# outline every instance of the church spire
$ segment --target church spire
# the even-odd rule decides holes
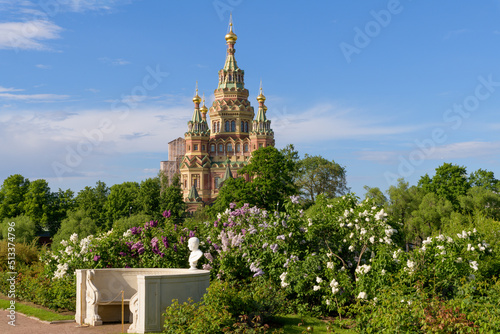
[[[202,100],[198,94],[198,84],[196,81],[196,86],[195,95],[192,100],[195,106],[192,118],[188,123],[188,132],[193,133],[204,133],[208,131],[208,126],[206,120],[206,116],[205,119],[202,115],[202,112],[206,111],[206,107],[203,106],[200,111],[200,103]]]
[[[235,54],[235,50],[234,46],[237,39],[237,35],[233,31],[232,13],[230,19],[229,28],[229,32],[225,36],[227,47],[227,53],[225,63],[223,69],[219,71],[219,83],[218,88],[244,88],[244,71],[239,68],[236,61],[234,54]]]

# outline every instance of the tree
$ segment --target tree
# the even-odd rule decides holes
[[[137,202],[138,207],[139,211],[151,216],[157,219],[161,216],[160,200],[161,196],[161,181],[159,176],[153,178],[149,178],[141,182]]]
[[[415,186],[409,187],[409,183],[402,178],[399,178],[397,186],[390,186],[386,193],[389,195],[389,200],[386,207],[388,213],[392,216],[394,220],[402,224],[405,231],[409,233],[406,239],[407,242],[414,240],[415,234],[411,231],[416,231],[417,227],[411,226],[411,214],[418,209],[424,195],[424,191],[422,189]]]
[[[444,198],[441,198],[433,192],[429,192],[423,198],[418,209],[412,213],[409,223],[405,226],[407,234],[410,238],[409,240],[414,240],[419,237],[420,241],[436,232],[441,232],[442,226],[449,220],[450,215],[453,211],[453,207],[451,202]]]
[[[460,166],[449,163],[445,163],[437,168],[436,169],[436,173],[434,177],[430,178],[427,174],[419,180],[419,186],[426,192],[433,192],[440,198],[448,200],[452,204],[454,209],[456,210],[460,209],[459,196],[465,195],[470,187],[467,176],[467,172],[465,167]]]
[[[102,227],[109,231],[114,221],[124,217],[130,216],[133,209],[136,209],[136,206],[140,206],[136,203],[139,191],[139,184],[136,182],[123,182],[125,183],[112,185],[105,202],[104,209],[106,212],[106,225]],[[135,211],[141,211],[141,208]]]
[[[295,148],[293,144],[289,144],[282,149],[280,151],[288,161],[292,167],[291,166],[291,170],[292,182],[295,184],[300,176],[300,157],[298,152]]]
[[[62,221],[60,228],[53,238],[52,249],[57,249],[60,245],[61,240],[68,240],[73,233],[75,233],[78,235],[79,239],[87,237],[89,235],[95,235],[99,230],[97,224],[88,216],[86,211],[82,209],[77,210],[68,212],[68,217]]]
[[[302,195],[308,199],[311,203],[315,201],[316,195],[323,194],[328,198],[332,198],[343,195],[349,191],[346,185],[346,174],[345,169],[334,161],[330,161],[320,156],[311,156],[305,153],[305,157],[299,162],[300,175],[297,181],[297,185]]]
[[[366,191],[365,198],[369,198],[374,200],[374,204],[375,204],[382,207],[387,203],[387,199],[386,197],[380,189],[381,188],[375,187],[371,188],[371,187],[365,185],[364,188]]]
[[[50,222],[48,228],[52,236],[58,231],[62,221],[67,217],[67,213],[75,208],[76,202],[74,196],[74,192],[69,189],[64,191],[59,188],[58,192],[52,194],[52,218]]]
[[[283,204],[288,197],[297,193],[297,189],[293,182],[293,177],[294,167],[293,162],[289,159],[281,152],[272,146],[257,149],[252,153],[252,157],[249,164],[244,167],[237,173],[241,175],[248,174],[250,180],[245,188],[253,193],[253,204],[261,208],[269,209],[276,209],[277,204]]]
[[[226,209],[230,207],[230,203],[234,203],[238,206],[242,206],[243,204],[247,203],[251,205],[256,205],[254,193],[253,194],[254,188],[247,183],[243,177],[239,177],[235,178],[231,178],[225,181],[220,189],[216,200],[212,206],[209,210],[209,214],[215,215],[217,213],[225,211]]]
[[[496,191],[500,191],[500,181],[494,178],[494,172],[484,170],[479,168],[478,170],[472,173],[469,177],[469,183],[471,187],[483,187],[489,190]]]
[[[186,205],[183,198],[180,179],[179,175],[175,174],[173,178],[170,186],[165,186],[168,184],[168,180],[166,180],[166,176],[162,176],[162,181],[164,188],[161,194],[160,199],[160,210],[170,210],[171,214],[173,218],[178,220],[182,218],[186,209]]]
[[[469,189],[466,195],[460,196],[459,199],[462,211],[476,218],[482,217],[487,218],[491,218],[496,220],[500,220],[500,194],[499,194],[485,186],[476,186]]]
[[[0,218],[9,218],[18,216],[24,214],[24,198],[28,190],[29,184],[29,180],[24,178],[21,174],[10,175],[7,179],[5,179],[0,190],[0,199],[2,200],[0,206]]]
[[[76,210],[83,210],[90,219],[96,223],[98,227],[105,227],[106,220],[106,212],[104,209],[105,203],[110,190],[103,181],[98,181],[94,188],[87,186],[82,190],[78,194],[76,198]]]
[[[38,232],[42,228],[48,226],[54,215],[53,198],[50,188],[46,180],[42,179],[38,179],[29,183],[28,190],[24,197],[23,207],[25,215],[30,218],[37,228]]]

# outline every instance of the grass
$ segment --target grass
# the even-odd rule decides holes
[[[41,320],[46,321],[70,320],[74,320],[74,316],[70,315],[62,315],[56,312],[51,311],[23,304],[20,302],[16,302],[15,307],[16,311],[25,315],[35,317]],[[0,309],[7,309],[10,305],[10,300],[0,299]]]
[[[308,333],[307,328],[312,327],[314,333],[330,333],[353,334],[358,332],[350,329],[343,329],[338,326],[330,325],[323,321],[317,318],[311,317],[302,317],[298,315],[288,315],[284,316],[274,317],[274,322],[282,325],[285,333],[294,334]],[[327,326],[330,326],[330,330],[328,332]]]

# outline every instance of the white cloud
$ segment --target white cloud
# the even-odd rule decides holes
[[[270,107],[267,113],[267,117],[271,120],[271,126],[277,136],[279,136],[280,141],[289,142],[301,142],[305,143],[316,142],[319,140],[332,140],[347,139],[366,140],[381,136],[385,136],[408,133],[414,132],[422,127],[421,125],[403,125],[386,123],[379,117],[369,116],[353,109],[342,109],[331,104],[321,104],[313,107],[301,113],[289,113],[286,107],[279,109],[274,109]]]
[[[0,49],[14,49],[47,50],[51,49],[40,41],[60,38],[60,33],[63,29],[50,21],[36,20],[21,22],[12,22],[0,23]]]
[[[468,29],[456,29],[458,30],[453,30],[448,32],[444,37],[444,39],[449,39],[457,36],[460,35],[470,32],[470,30]]]
[[[98,60],[106,64],[110,64],[114,66],[121,66],[130,64],[130,62],[126,60],[119,58],[113,59],[106,57],[102,57]]]
[[[52,67],[51,65],[37,64],[36,67],[40,69],[51,69]]]
[[[69,95],[51,94],[20,94],[4,93],[0,93],[0,99],[9,100],[13,100],[29,102],[50,102],[64,100],[69,98]]]
[[[93,88],[89,88],[84,90],[94,93],[98,93],[100,90]]]
[[[8,92],[23,91],[23,89],[9,88],[4,87],[0,86],[0,92]]]
[[[402,151],[398,150],[390,151],[360,151],[356,153],[359,157],[360,160],[365,160],[385,164],[391,164],[398,163],[398,158],[400,157],[408,158],[412,153],[416,156],[421,156],[425,158],[425,160],[447,160],[471,158],[488,157],[500,154],[500,142],[491,142],[469,141],[438,146],[431,148],[426,148],[425,151],[416,147],[411,151]]]

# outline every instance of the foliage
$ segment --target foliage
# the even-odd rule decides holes
[[[0,189],[0,218],[10,218],[18,216],[24,213],[24,202],[25,196],[28,191],[29,185],[29,180],[24,178],[21,174],[12,175],[5,179]]]
[[[36,239],[36,230],[37,232],[36,224],[28,217],[24,215],[21,215],[16,217],[10,218],[4,218],[2,223],[0,224],[1,228],[0,230],[2,238],[6,240],[15,235],[15,241],[20,242],[29,243]],[[13,222],[16,224],[13,226],[9,226]],[[11,233],[10,228],[13,229]],[[9,236],[9,231],[11,234]]]
[[[60,228],[53,238],[53,244],[57,248],[61,241],[69,238],[73,234],[75,233],[83,237],[96,233],[98,230],[96,223],[90,218],[84,210],[80,209],[76,211],[70,211],[67,218],[63,220]]]
[[[431,192],[437,195],[441,199],[447,199],[456,211],[459,207],[459,196],[465,195],[470,186],[467,176],[467,172],[465,167],[451,164],[452,163],[445,163],[438,167],[434,176],[431,179],[427,174],[419,180],[419,186],[427,193]]]
[[[280,314],[283,310],[285,301],[283,293],[275,288],[272,283],[261,280],[250,282],[227,282],[216,281],[212,282],[202,300],[194,305],[191,301],[179,305],[177,300],[166,310],[165,317],[164,333],[178,333],[182,332],[191,333],[259,333],[264,331],[269,327],[265,323],[269,320],[269,316],[273,314]]]
[[[372,199],[375,205],[382,207],[387,203],[387,199],[385,195],[383,193],[378,187],[374,187],[364,186],[364,188],[366,191],[365,198],[369,198]]]
[[[36,246],[36,239],[34,239],[28,243],[21,243],[19,242],[11,243],[7,240],[0,241],[0,271],[15,271],[8,268],[9,253],[13,253],[8,248],[15,248],[15,266],[16,270],[23,269],[37,262],[39,257],[39,251]],[[14,247],[11,247],[13,243]]]
[[[16,311],[25,315],[29,317],[34,317],[42,321],[46,321],[53,322],[51,321],[70,320],[74,320],[74,315],[64,315],[51,311],[27,305],[17,302],[16,305]],[[4,299],[0,299],[0,309],[6,309],[11,306],[10,300]]]
[[[112,226],[113,231],[117,233],[123,233],[130,229],[130,228],[140,226],[146,221],[151,221],[152,217],[148,215],[143,213],[138,213],[140,214],[133,214],[129,217],[124,217],[115,221]],[[81,235],[81,237],[85,237],[87,235]]]
[[[105,229],[107,230],[111,228],[113,222],[121,218],[130,216],[133,209],[135,210],[138,204],[136,199],[139,192],[139,184],[136,182],[125,182],[120,184],[116,184],[110,187],[109,194],[106,199],[105,204],[103,209],[106,211],[106,222]]]
[[[343,195],[348,191],[346,184],[346,169],[334,161],[330,161],[320,156],[311,156],[306,153],[304,158],[299,161],[299,176],[296,183],[301,193],[310,203],[314,203],[316,196],[323,193],[327,198],[332,198]]]
[[[163,189],[160,196],[160,206],[161,210],[170,210],[172,219],[179,223],[184,215],[186,205],[183,198],[180,179],[179,175],[174,175],[171,185],[167,186],[166,177],[162,180],[163,184]]]
[[[103,228],[106,226],[107,218],[107,213],[105,209],[106,200],[109,194],[110,190],[104,182],[98,181],[94,188],[87,186],[82,190],[78,194],[76,198],[76,210],[84,212],[85,216],[95,223],[98,228]]]

